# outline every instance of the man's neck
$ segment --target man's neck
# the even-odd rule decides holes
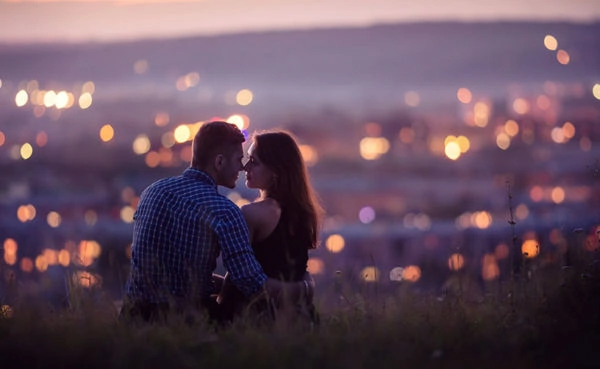
[[[218,178],[216,171],[215,172],[214,168],[202,168],[190,166],[190,168],[192,168],[203,172],[212,178],[212,179],[218,186],[217,176]]]

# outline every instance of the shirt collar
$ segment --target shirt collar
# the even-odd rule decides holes
[[[183,176],[188,178],[195,179],[207,184],[211,185],[216,188],[217,187],[216,183],[212,177],[210,175],[203,171],[193,168],[189,167],[191,168],[187,168],[183,173]]]

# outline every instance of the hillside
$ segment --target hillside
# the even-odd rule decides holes
[[[549,80],[566,81],[574,80],[587,81],[598,77],[600,65],[600,24],[534,23],[420,23],[414,24],[383,25],[366,28],[285,31],[104,44],[6,45],[0,45],[0,79],[18,81],[36,78],[42,84],[62,84],[91,79],[108,90],[123,90],[136,91],[136,86],[174,87],[174,80],[181,75],[195,70],[201,77],[201,86],[210,88],[216,94],[226,90],[247,87],[278,97],[288,96],[292,99],[320,99],[335,96],[336,102],[373,95],[385,97],[391,92],[412,89],[454,88],[465,85],[488,92],[510,83],[529,83]],[[553,34],[559,41],[559,48],[565,49],[571,57],[569,65],[559,65],[553,52],[544,48],[543,41],[545,34]],[[140,59],[148,60],[148,72],[140,76],[133,73],[133,64]]]

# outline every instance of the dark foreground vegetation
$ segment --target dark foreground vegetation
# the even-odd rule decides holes
[[[365,287],[345,285],[341,278],[331,286],[319,286],[331,290],[331,300],[316,302],[322,308],[320,325],[292,324],[281,321],[265,327],[243,318],[231,327],[217,330],[203,322],[191,326],[176,320],[160,325],[132,326],[119,323],[114,303],[100,290],[72,287],[68,305],[65,309],[53,308],[33,297],[23,297],[9,308],[4,304],[0,321],[0,351],[2,368],[212,368],[330,368],[562,368],[593,367],[600,364],[600,263],[595,252],[588,252],[568,266],[553,266],[543,273],[538,269],[525,269],[508,280],[487,286],[485,291],[472,292],[458,272],[456,287],[439,294],[419,292],[408,283],[401,282],[384,292],[372,284]]]

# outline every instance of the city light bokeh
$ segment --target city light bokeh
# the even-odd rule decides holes
[[[299,76],[276,63],[262,71],[243,61],[221,66],[188,57],[171,61],[172,55],[133,47],[127,58],[106,55],[105,61],[118,60],[117,66],[97,71],[91,66],[47,75],[39,67],[0,76],[0,163],[8,175],[2,175],[0,233],[4,265],[20,280],[36,280],[69,271],[72,283],[85,288],[108,287],[121,294],[123,288],[102,274],[128,266],[135,210],[143,189],[158,178],[179,173],[191,163],[193,137],[206,121],[223,120],[236,125],[248,137],[263,129],[287,129],[297,136],[301,154],[326,212],[317,249],[311,252],[307,267],[320,284],[342,277],[355,283],[405,285],[434,289],[456,275],[468,275],[484,284],[506,279],[515,265],[558,266],[574,252],[595,252],[599,249],[597,172],[599,151],[600,82],[596,76],[582,78],[576,72],[589,58],[576,39],[552,27],[523,40],[522,51],[536,56],[533,67],[511,64],[518,54],[502,55],[502,67],[487,75],[480,55],[446,55],[435,50],[416,61],[409,57],[420,52],[418,47],[392,63],[369,69],[366,78],[343,64],[325,70],[319,65]],[[259,193],[245,187],[242,172],[235,189],[219,189],[223,195],[240,207],[254,201]],[[421,75],[402,74],[405,59],[429,69]],[[331,76],[346,67],[349,77]],[[576,226],[583,229],[580,240],[572,234]],[[396,51],[386,48],[381,60]],[[512,69],[518,70],[517,77],[506,77]],[[519,235],[512,238],[511,223]],[[377,66],[379,58],[369,56]]]

